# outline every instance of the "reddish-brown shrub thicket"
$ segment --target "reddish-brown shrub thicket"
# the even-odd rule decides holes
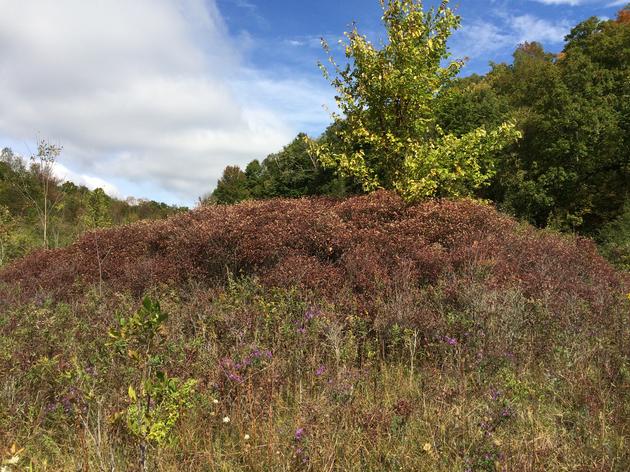
[[[585,300],[596,313],[603,313],[624,289],[625,283],[621,276],[599,256],[593,243],[581,238],[572,239],[521,225],[487,205],[469,200],[428,201],[409,207],[394,193],[378,192],[371,195],[341,200],[322,198],[246,202],[235,206],[209,206],[162,221],[148,222],[87,233],[71,246],[63,249],[36,252],[0,271],[0,279],[6,290],[18,291],[21,298],[31,298],[38,294],[55,299],[70,299],[101,279],[110,290],[140,293],[157,284],[183,284],[191,280],[213,283],[224,281],[227,271],[237,275],[256,275],[266,284],[284,286],[297,284],[330,295],[343,291],[353,291],[359,300],[367,301],[394,283],[403,272],[417,284],[432,284],[441,279],[461,284],[481,277],[488,288],[513,287],[534,298],[552,296],[555,303],[578,299]]]

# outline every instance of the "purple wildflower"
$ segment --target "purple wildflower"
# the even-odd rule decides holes
[[[62,399],[61,403],[65,412],[68,413],[68,414],[73,412],[74,410],[73,404],[71,400],[67,397]]]
[[[295,432],[294,437],[296,441],[301,441],[303,438],[305,432],[304,428],[300,427]]]
[[[317,310],[313,308],[310,308],[305,312],[304,317],[307,320],[311,320],[317,316],[318,314]]]
[[[454,346],[458,344],[458,342],[456,338],[448,337],[450,336],[445,336],[444,339],[444,341],[448,344],[452,346]]]
[[[322,376],[325,373],[326,369],[324,365],[320,365],[314,374],[318,377]]]
[[[229,373],[228,376],[228,378],[232,381],[239,383],[242,383],[243,381],[242,377],[238,374],[234,373]]]

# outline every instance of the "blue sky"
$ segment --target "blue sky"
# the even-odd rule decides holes
[[[377,0],[107,0],[0,0],[0,147],[8,146],[28,157],[38,136],[65,146],[57,171],[59,177],[100,188],[122,198],[130,195],[192,206],[204,192],[211,191],[226,164],[242,165],[280,149],[302,130],[317,136],[330,120],[324,106],[333,107],[333,91],[321,76],[315,63],[325,58],[318,41],[323,36],[334,44],[355,20],[360,30],[374,38],[383,34],[380,22],[381,11]],[[541,41],[549,51],[560,51],[563,38],[574,24],[591,16],[612,17],[626,2],[615,0],[463,0],[451,3],[462,17],[462,28],[452,36],[451,47],[455,58],[469,57],[464,74],[487,72],[489,62],[510,61],[515,46],[524,41]]]
[[[247,58],[256,68],[272,70],[285,70],[292,73],[319,74],[314,65],[322,56],[319,40],[322,36],[330,40],[339,39],[355,20],[360,30],[374,36],[382,35],[381,8],[377,0],[322,0],[313,2],[284,0],[219,0],[218,4],[232,37],[241,41],[248,50]],[[470,57],[463,74],[487,72],[489,62],[509,61],[516,45],[525,40],[542,42],[549,51],[561,51],[563,37],[573,25],[591,16],[610,18],[625,4],[625,0],[537,0],[501,1],[462,0],[450,3],[462,18],[462,27],[452,37],[451,45],[456,55]],[[439,6],[439,1],[426,1],[425,6]]]

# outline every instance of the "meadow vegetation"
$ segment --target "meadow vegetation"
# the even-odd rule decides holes
[[[98,266],[90,232],[66,249],[37,253],[2,271],[0,443],[20,449],[20,465],[39,470],[127,470],[144,462],[153,470],[626,470],[630,463],[627,440],[630,398],[628,278],[605,263],[591,241],[537,230],[498,213],[493,207],[468,200],[426,202],[410,206],[393,193],[382,192],[344,200],[321,199],[279,200],[202,208],[164,221],[98,231],[109,257]]]

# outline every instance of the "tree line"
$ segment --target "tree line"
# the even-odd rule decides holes
[[[10,148],[4,148],[0,153],[0,266],[37,248],[54,248],[66,246],[87,230],[131,223],[139,220],[163,218],[185,209],[153,201],[132,199],[122,200],[109,196],[100,188],[91,190],[84,186],[61,180],[54,175],[54,165],[62,151],[61,147],[40,140],[36,152],[27,160],[17,155]]]

